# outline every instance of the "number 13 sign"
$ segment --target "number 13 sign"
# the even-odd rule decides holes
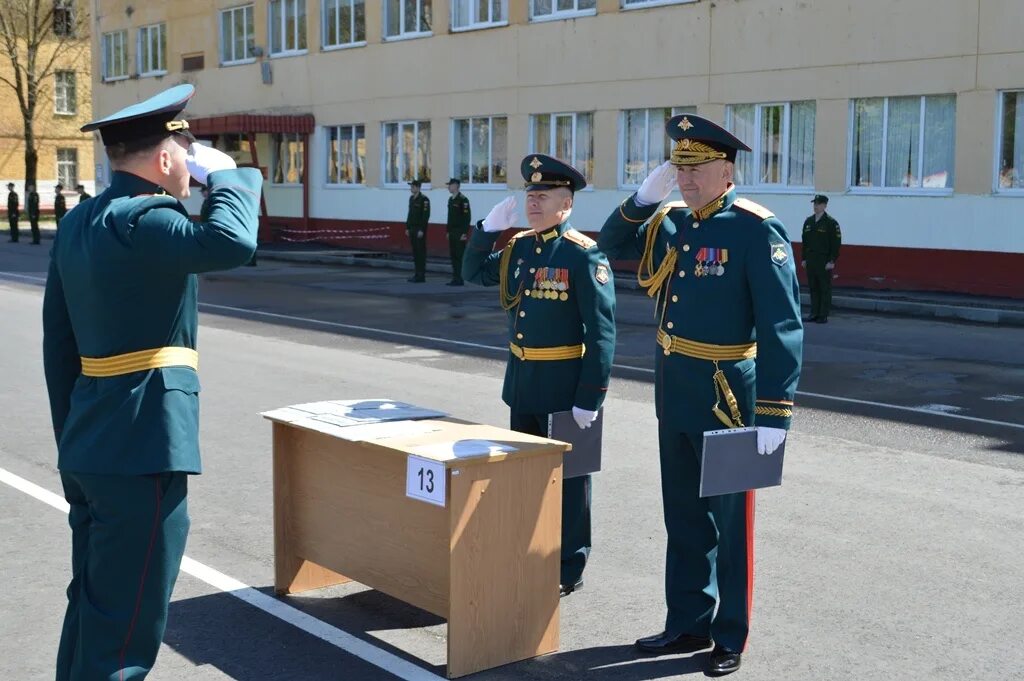
[[[411,455],[407,458],[407,470],[406,493],[408,497],[444,507],[446,503],[446,472],[444,463]]]

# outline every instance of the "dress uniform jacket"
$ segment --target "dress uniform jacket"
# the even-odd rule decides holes
[[[784,227],[770,211],[750,201],[737,198],[732,187],[705,214],[698,215],[681,201],[642,207],[631,196],[607,220],[599,236],[599,247],[613,259],[642,260],[639,281],[658,302],[659,349],[656,353],[656,403],[658,417],[680,432],[698,433],[734,425],[756,425],[788,429],[801,365],[802,329],[799,312],[799,293],[791,246]],[[717,365],[736,400],[736,410],[731,409],[723,382],[714,380]],[[713,404],[734,423],[726,424],[712,408]]]
[[[52,250],[44,301],[44,364],[61,470],[75,473],[139,475],[170,471],[201,472],[198,432],[200,378],[190,366],[172,366],[109,376],[83,376],[83,365],[112,356],[158,348],[197,348],[197,273],[235,267],[248,261],[255,248],[262,177],[256,168],[211,172],[209,217],[205,223],[193,222],[182,204],[148,181],[128,173],[115,172],[110,187],[100,195],[77,205],[65,216]]]

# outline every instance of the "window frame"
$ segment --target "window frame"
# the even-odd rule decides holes
[[[273,187],[287,188],[288,187],[301,187],[303,184],[302,180],[303,174],[302,170],[308,161],[305,136],[300,133],[273,133],[271,136],[271,164],[269,168],[269,180],[268,184]],[[279,151],[280,146],[277,139],[280,136],[290,139],[294,138],[297,143],[301,145],[301,160],[302,164],[297,175],[299,179],[295,182],[283,181],[285,182],[275,182],[274,180],[277,174],[277,168],[281,161]],[[283,177],[288,177],[286,172]]]
[[[101,78],[102,82],[113,82],[130,78],[129,65],[130,61],[128,55],[128,29],[122,29],[114,31],[103,33],[101,37],[101,47],[102,51],[101,60]],[[121,75],[113,76],[108,75],[110,68],[109,58],[110,46],[107,39],[111,39],[115,36],[120,37],[122,59],[121,67],[123,72]]]
[[[763,119],[763,109],[773,107],[783,107],[783,123],[780,145],[783,150],[781,174],[787,180],[777,183],[736,183],[736,187],[750,193],[770,194],[775,193],[783,194],[792,193],[800,194],[814,192],[814,179],[810,185],[790,184],[789,179],[791,156],[790,148],[792,117],[792,105],[796,103],[811,102],[815,104],[815,125],[817,121],[817,100],[800,99],[789,101],[775,101],[729,104],[726,108],[725,127],[731,134],[735,134],[735,127],[733,123],[734,107],[753,106],[755,111],[753,126],[757,133],[754,140],[742,140],[753,150],[749,152],[740,151],[736,153],[751,153],[756,169],[760,169],[761,155],[761,130]],[[811,155],[813,161],[815,152],[812,147]]]
[[[250,24],[246,24],[248,30],[251,26],[251,32],[243,38],[248,55],[242,58],[226,59],[224,51],[225,47],[223,43],[218,47],[219,66],[233,66],[254,63],[256,59],[251,50],[255,45],[255,12],[253,2],[220,10],[218,14],[219,18],[218,35],[219,41],[223,41],[226,16],[235,12],[248,10]],[[230,25],[232,29],[232,52],[234,49],[234,43],[237,38],[234,34],[234,22],[232,17]]]
[[[667,6],[681,4],[692,4],[700,0],[621,0],[620,6],[623,11],[643,9]]]
[[[269,0],[267,4],[267,53],[270,59],[293,57],[308,54],[309,37],[308,32],[308,8],[306,0]],[[279,28],[281,32],[281,50],[273,52],[273,38],[274,24],[272,7],[275,2],[280,3],[283,9]],[[296,9],[295,33],[294,37],[296,48],[290,49],[285,48],[287,42],[285,32],[287,24],[287,11],[289,7]],[[300,2],[303,9],[302,15],[305,26],[306,47],[298,47],[300,36],[304,34],[298,18],[298,9]]]
[[[79,183],[78,162],[78,149],[75,147],[62,147],[56,149],[55,155],[56,163],[56,174],[57,182],[62,184],[65,188],[72,189]],[[62,166],[70,166],[73,172],[71,176],[72,181],[64,182],[61,177],[61,170]],[[69,161],[67,160],[61,160],[61,152],[71,152],[73,159]]]
[[[405,4],[399,0],[399,33],[394,35],[388,35],[389,11],[389,0],[383,0],[381,21],[382,40],[385,42],[392,42],[430,37],[434,34],[433,27],[426,31],[419,30],[415,31],[405,31]],[[416,0],[417,4],[417,26],[423,23],[423,2],[431,3],[432,10],[432,0]]]
[[[72,116],[77,115],[77,81],[76,72],[72,70],[58,70],[54,72],[54,114],[61,116]],[[70,76],[70,88],[65,81],[62,89],[61,82],[61,75],[66,76]],[[63,99],[65,106],[62,110],[59,105]],[[62,98],[60,93],[63,88],[63,96]]]
[[[543,15],[538,17],[535,13],[535,4],[536,0],[529,0],[529,5],[528,10],[530,23],[537,23],[549,21],[558,21],[583,17],[597,16],[597,0],[593,8],[579,9],[578,10],[579,0],[572,0],[578,9],[569,10],[561,10],[553,9],[550,14]],[[558,0],[551,0],[555,2]]]
[[[620,109],[619,114],[618,149],[617,188],[621,190],[637,190],[641,184],[630,184],[625,182],[625,171],[628,139],[627,132],[627,115],[628,111],[641,110],[647,115],[645,124],[647,128],[645,139],[650,142],[650,111],[662,109],[670,109],[672,116],[684,114],[697,114],[697,107],[693,105],[686,106],[660,107],[639,107],[635,109]],[[649,145],[646,151],[646,164],[650,164],[650,150]]]
[[[321,51],[331,51],[359,47],[363,47],[367,45],[366,34],[366,23],[365,21],[366,3],[372,0],[364,0],[363,4],[364,8],[363,40],[354,40],[347,43],[327,44],[327,14],[329,2],[337,2],[340,11],[341,4],[347,2],[351,9],[353,36],[355,35],[356,20],[355,3],[359,0],[321,0],[321,13],[320,17],[321,33]],[[338,34],[340,37],[340,29]]]
[[[955,170],[956,93],[933,93],[921,95],[903,95],[850,98],[848,110],[848,134],[846,180],[847,192],[852,195],[927,196],[952,196],[955,191],[955,186],[941,188],[886,186],[886,168],[888,157],[888,123],[889,101],[894,98],[915,97],[919,98],[918,165],[917,170],[918,176],[923,178],[926,108],[925,104],[927,97],[954,96],[954,111],[953,115],[954,135],[953,162]],[[857,101],[868,99],[883,99],[881,177],[881,185],[872,187],[853,187],[854,146],[855,110]]]
[[[573,159],[562,159],[578,170],[580,166],[578,160],[575,156],[577,147],[577,136],[578,116],[588,114],[591,118],[590,126],[591,138],[591,155],[590,163],[592,167],[596,154],[595,145],[595,111],[579,111],[569,112],[563,111],[549,113],[531,114],[529,121],[529,141],[531,150],[537,150],[537,141],[535,137],[535,119],[540,116],[549,116],[549,129],[548,152],[540,152],[555,157],[554,151],[556,144],[557,129],[554,120],[559,116],[572,116],[572,137]],[[581,171],[588,183],[583,191],[594,190],[594,178],[586,176],[585,172]]]
[[[367,187],[367,180],[365,147],[367,139],[365,122],[354,124],[323,125],[325,146],[325,160],[324,189],[362,189]],[[331,130],[338,131],[340,137],[340,129],[348,129],[352,130],[353,145],[355,156],[353,160],[353,168],[361,168],[362,182],[331,182],[329,170],[331,159]],[[361,165],[358,151],[358,145],[354,142],[357,138],[355,133],[357,129],[362,129],[362,138],[364,145],[364,152]],[[335,163],[340,166],[340,144],[339,146],[339,155],[335,159]]]
[[[140,26],[137,35],[137,65],[138,77],[156,77],[168,74],[166,49],[167,41],[167,26],[166,22],[158,22],[158,23]],[[145,40],[150,41],[152,33],[155,29],[158,33],[157,44],[159,49],[157,57],[157,66],[159,66],[159,62],[163,61],[163,69],[158,68],[151,70],[143,70],[143,53],[142,46],[145,33]]]
[[[506,156],[505,161],[506,177],[504,182],[491,182],[481,183],[472,181],[472,174],[470,170],[468,179],[460,184],[462,188],[477,190],[506,190],[508,186],[508,116],[504,114],[495,114],[493,115],[465,116],[452,118],[450,122],[449,147],[449,177],[458,177],[456,169],[457,159],[455,153],[455,130],[458,122],[467,121],[469,126],[468,130],[471,136],[474,121],[488,120],[488,175],[493,178],[494,154],[494,120],[503,119],[506,125]],[[470,150],[469,167],[472,168],[472,145],[470,140]]]
[[[387,139],[387,125],[397,125],[399,136],[403,125],[414,125],[414,139],[417,145],[413,155],[417,156],[419,152],[420,129],[421,123],[431,127],[431,134],[430,145],[433,146],[434,138],[430,119],[404,119],[402,120],[391,120],[381,122],[380,152],[381,186],[385,188],[402,188],[408,186],[408,180],[400,180],[396,182],[389,182],[387,178],[389,167],[386,147]],[[434,170],[431,163],[431,181],[422,181],[421,191],[431,189]],[[397,156],[399,164],[396,175],[401,178],[404,174],[401,167],[401,152]],[[425,155],[426,160],[430,163],[430,154],[432,150],[428,149]]]
[[[1021,186],[1017,187],[1000,188],[1000,161],[1002,153],[1001,147],[1004,127],[1005,123],[1003,103],[1004,97],[1019,94],[1024,95],[1024,88],[999,90],[996,94],[996,118],[993,161],[993,194],[1003,197],[1024,197],[1024,168],[1018,169]],[[1024,158],[1024,149],[1020,153]]]
[[[508,0],[501,0],[501,12],[504,18],[497,21],[479,21],[479,19],[472,21],[464,26],[456,27],[454,24],[454,2],[459,0],[454,0],[449,4],[450,12],[450,32],[455,33],[509,26],[509,11]],[[470,0],[470,13],[475,15],[478,5]],[[490,3],[488,6],[493,7]]]

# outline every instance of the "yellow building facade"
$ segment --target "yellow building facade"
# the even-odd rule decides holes
[[[420,178],[436,209],[431,222],[443,224],[447,178],[459,177],[477,220],[509,192],[522,188],[518,162],[529,152],[553,153],[582,169],[592,185],[578,195],[572,222],[591,232],[666,154],[663,120],[678,111],[696,112],[726,125],[755,149],[737,160],[739,192],[769,207],[788,225],[795,242],[814,193],[830,195],[829,211],[843,224],[845,251],[838,284],[959,290],[1011,296],[1022,277],[1024,182],[1024,5],[1018,0],[900,0],[835,0],[811,3],[798,0],[182,0],[160,4],[97,0],[92,68],[97,117],[183,81],[199,90],[188,111],[202,137],[266,171],[264,240],[324,240],[378,248],[384,241],[399,249],[409,179]]]

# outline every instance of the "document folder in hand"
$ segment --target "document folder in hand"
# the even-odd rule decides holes
[[[758,454],[756,428],[751,427],[704,432],[699,497],[708,497],[781,485],[784,457],[785,441],[770,455]]]
[[[589,428],[580,429],[574,418],[571,411],[557,412],[549,415],[548,428],[548,437],[555,440],[570,443],[573,449],[565,453],[563,460],[563,479],[582,476],[599,471],[601,467],[603,408],[598,411],[597,417]]]

